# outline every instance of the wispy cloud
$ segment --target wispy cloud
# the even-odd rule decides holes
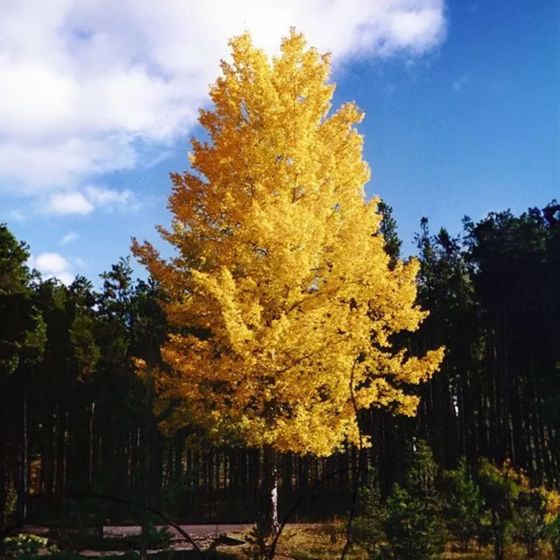
[[[292,25],[306,34],[311,44],[333,53],[335,65],[355,57],[387,57],[403,51],[415,56],[434,48],[445,36],[444,0],[300,0],[209,0],[199,3],[170,0],[165,2],[128,0],[32,1],[8,0],[2,4],[0,60],[0,190],[47,199],[47,210],[58,215],[91,213],[96,207],[113,208],[125,202],[106,198],[122,196],[88,190],[87,186],[105,173],[142,166],[147,152],[152,161],[195,124],[198,107],[207,102],[207,88],[219,71],[218,60],[228,55],[227,39],[248,29],[256,42],[270,53],[277,51],[279,40]]]
[[[26,219],[26,215],[22,212],[16,209],[12,209],[8,214],[10,219],[17,222],[24,222]]]
[[[89,265],[87,261],[86,261],[80,257],[73,257],[71,260],[75,267],[79,269],[80,270],[88,269]]]
[[[134,194],[129,190],[117,191],[117,190],[96,186],[86,186],[85,191],[86,195],[93,205],[112,209],[121,205],[132,205],[134,202]]]
[[[68,233],[59,241],[60,245],[67,245],[79,239],[80,235],[75,232],[72,231]]]
[[[452,86],[453,90],[457,91],[458,92],[463,90],[463,89],[467,84],[470,80],[470,74],[466,73],[453,82]]]

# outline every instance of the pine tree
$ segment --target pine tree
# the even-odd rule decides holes
[[[482,499],[479,488],[469,472],[468,464],[463,456],[456,469],[444,472],[444,477],[446,485],[444,515],[447,526],[451,533],[460,542],[462,551],[467,551],[470,541],[476,537],[479,531],[480,520],[482,513]]]
[[[483,458],[478,474],[480,485],[486,506],[490,512],[490,530],[494,551],[494,560],[503,560],[506,546],[510,541],[512,535],[516,513],[516,501],[520,493],[519,475],[515,472],[507,462],[500,468]]]
[[[426,314],[415,305],[417,261],[390,263],[379,228],[378,200],[365,201],[364,187],[370,172],[362,157],[363,140],[354,127],[363,116],[353,103],[346,104],[333,114],[329,114],[334,87],[329,81],[329,59],[306,47],[303,37],[293,32],[282,43],[280,56],[270,62],[262,51],[254,47],[246,34],[231,41],[233,63],[222,62],[223,74],[209,92],[215,109],[200,111],[200,123],[208,133],[208,142],[192,140],[191,172],[173,175],[173,191],[168,203],[173,216],[171,228],[159,230],[179,255],[165,261],[150,244],[132,246],[166,294],[165,312],[175,330],[161,350],[167,368],[160,371],[157,382],[160,409],[172,409],[160,426],[169,432],[192,421],[206,427],[209,433],[263,448],[263,495],[267,495],[267,524],[273,529],[276,518],[275,452],[284,451],[329,455],[345,441],[357,444],[360,440],[356,417],[356,409],[393,405],[395,411],[413,416],[419,399],[405,392],[405,384],[425,381],[437,368],[443,353],[438,349],[418,358],[392,348],[390,337],[395,332],[416,329]]]
[[[378,207],[378,211],[382,218],[380,223],[379,232],[383,237],[385,244],[385,250],[391,258],[391,263],[397,263],[400,256],[402,242],[398,236],[397,229],[397,223],[393,215],[393,208],[383,200],[380,200]]]
[[[387,551],[387,547],[385,530],[387,519],[387,510],[380,491],[377,475],[374,469],[369,469],[367,481],[360,490],[358,517],[354,525],[354,537],[356,542],[367,551],[370,559],[375,560],[386,557]]]
[[[17,486],[17,514],[19,523],[23,523],[27,515],[27,490],[29,460],[28,429],[28,391],[30,383],[30,376],[34,367],[41,358],[44,348],[46,334],[44,321],[36,307],[31,287],[32,277],[26,262],[29,257],[28,246],[24,243],[18,241],[4,224],[0,224],[0,394],[5,396],[7,406],[0,409],[0,433],[5,432],[2,428],[6,425],[6,438],[0,437],[0,529],[5,524],[5,504],[8,500],[10,487]],[[17,481],[11,479],[12,473],[17,473]],[[18,465],[17,454],[21,459]]]
[[[406,477],[404,487],[396,483],[393,490],[387,501],[386,535],[395,560],[432,560],[440,557],[446,541],[446,532],[442,517],[440,498],[436,486],[436,480],[438,469],[433,457],[431,450],[425,441],[421,440],[416,443],[410,465]]]
[[[517,499],[513,531],[516,539],[525,545],[528,559],[534,558],[539,550],[542,540],[546,534],[547,528],[545,521],[547,500],[545,495],[540,488],[535,488],[525,487],[521,491]]]

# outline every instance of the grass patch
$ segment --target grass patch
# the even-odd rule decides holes
[[[282,532],[276,552],[278,560],[339,560],[346,541],[346,525],[342,520],[320,525],[311,525],[289,526]],[[460,552],[454,543],[448,543],[445,551],[441,556],[441,560],[493,560],[493,551],[490,545],[479,550],[475,543],[468,552]],[[248,545],[238,547],[219,547],[220,551],[229,554],[228,558],[239,560],[245,560],[259,558],[255,553],[255,548]],[[527,560],[526,549],[517,543],[506,548],[505,560]],[[368,551],[358,544],[353,544],[346,558],[350,560],[369,560]],[[534,560],[555,560],[551,547],[547,544],[544,544]]]

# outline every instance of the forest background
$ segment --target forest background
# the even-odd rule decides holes
[[[159,505],[183,520],[254,521],[260,461],[259,449],[208,446],[195,426],[186,426],[167,439],[158,432],[150,391],[137,376],[131,359],[138,356],[155,365],[160,359],[159,349],[167,328],[158,303],[158,286],[152,280],[134,280],[127,257],[101,275],[103,285],[99,291],[83,276],[67,286],[53,279],[43,280],[27,268],[28,249],[2,225],[0,252],[0,284],[2,369],[0,399],[0,509],[2,526],[10,523],[29,506],[31,517],[64,508],[69,496],[96,493]],[[444,228],[432,234],[423,218],[417,238],[420,260],[419,303],[432,311],[418,334],[410,335],[410,344],[419,350],[445,345],[446,355],[440,372],[417,390],[422,400],[416,418],[399,417],[375,407],[359,415],[362,432],[371,436],[372,447],[360,453],[352,447],[326,458],[285,454],[280,460],[280,511],[328,473],[338,471],[299,508],[298,519],[320,519],[347,511],[353,478],[373,464],[378,471],[381,490],[386,493],[405,476],[406,458],[419,438],[427,441],[442,468],[455,468],[462,457],[475,469],[482,456],[499,465],[508,460],[538,484],[558,485],[560,469],[560,379],[559,372],[560,308],[560,205],[553,202],[543,209],[531,209],[517,217],[508,211],[492,213],[477,223],[465,218],[463,235],[452,238]],[[400,243],[389,206],[381,204],[387,252],[398,256]],[[103,506],[116,513],[115,504]]]

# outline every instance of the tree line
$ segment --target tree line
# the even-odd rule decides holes
[[[444,228],[431,235],[427,219],[423,219],[417,239],[421,269],[419,279],[419,303],[430,311],[417,344],[428,347],[433,343],[445,345],[446,356],[438,374],[421,389],[422,399],[418,417],[411,422],[374,413],[370,426],[378,443],[375,454],[382,469],[388,468],[389,484],[394,472],[399,470],[400,440],[409,441],[416,433],[429,442],[439,463],[446,468],[452,468],[463,455],[473,468],[481,457],[486,457],[498,465],[509,459],[540,483],[558,484],[560,480],[560,415],[560,314],[560,206],[554,201],[542,209],[532,208],[517,217],[508,211],[490,213],[477,223],[465,217],[462,233],[454,238]],[[392,246],[399,248],[393,239]]]
[[[262,477],[263,457],[259,449],[210,444],[198,426],[186,424],[173,433],[164,435],[157,429],[171,412],[154,402],[154,379],[138,377],[134,361],[138,359],[155,368],[161,365],[160,349],[168,330],[159,302],[167,296],[153,279],[135,279],[128,259],[122,259],[101,276],[100,288],[80,276],[68,287],[53,279],[44,279],[27,267],[28,248],[3,225],[0,232],[0,527],[25,519],[47,519],[83,508],[86,519],[131,518],[141,510],[100,500],[89,502],[86,496],[106,496],[155,505],[183,520],[253,521],[257,507],[257,489]],[[462,233],[454,238],[444,228],[433,235],[425,218],[418,233],[419,304],[431,312],[419,334],[396,335],[419,353],[444,345],[445,360],[436,376],[416,389],[421,401],[416,418],[398,416],[385,409],[372,408],[360,414],[360,430],[371,437],[372,447],[361,451],[350,445],[326,459],[286,452],[279,458],[280,510],[284,512],[295,499],[306,496],[295,514],[297,518],[317,519],[347,512],[355,482],[363,480],[371,464],[377,468],[380,494],[387,496],[408,478],[405,457],[421,439],[427,441],[442,468],[455,470],[462,460],[475,473],[483,456],[493,465],[509,464],[525,473],[535,485],[558,486],[560,479],[560,206],[554,200],[543,209],[531,209],[517,217],[509,211],[492,213],[480,221],[464,220]],[[401,246],[390,207],[381,203],[386,251],[397,260]]]

